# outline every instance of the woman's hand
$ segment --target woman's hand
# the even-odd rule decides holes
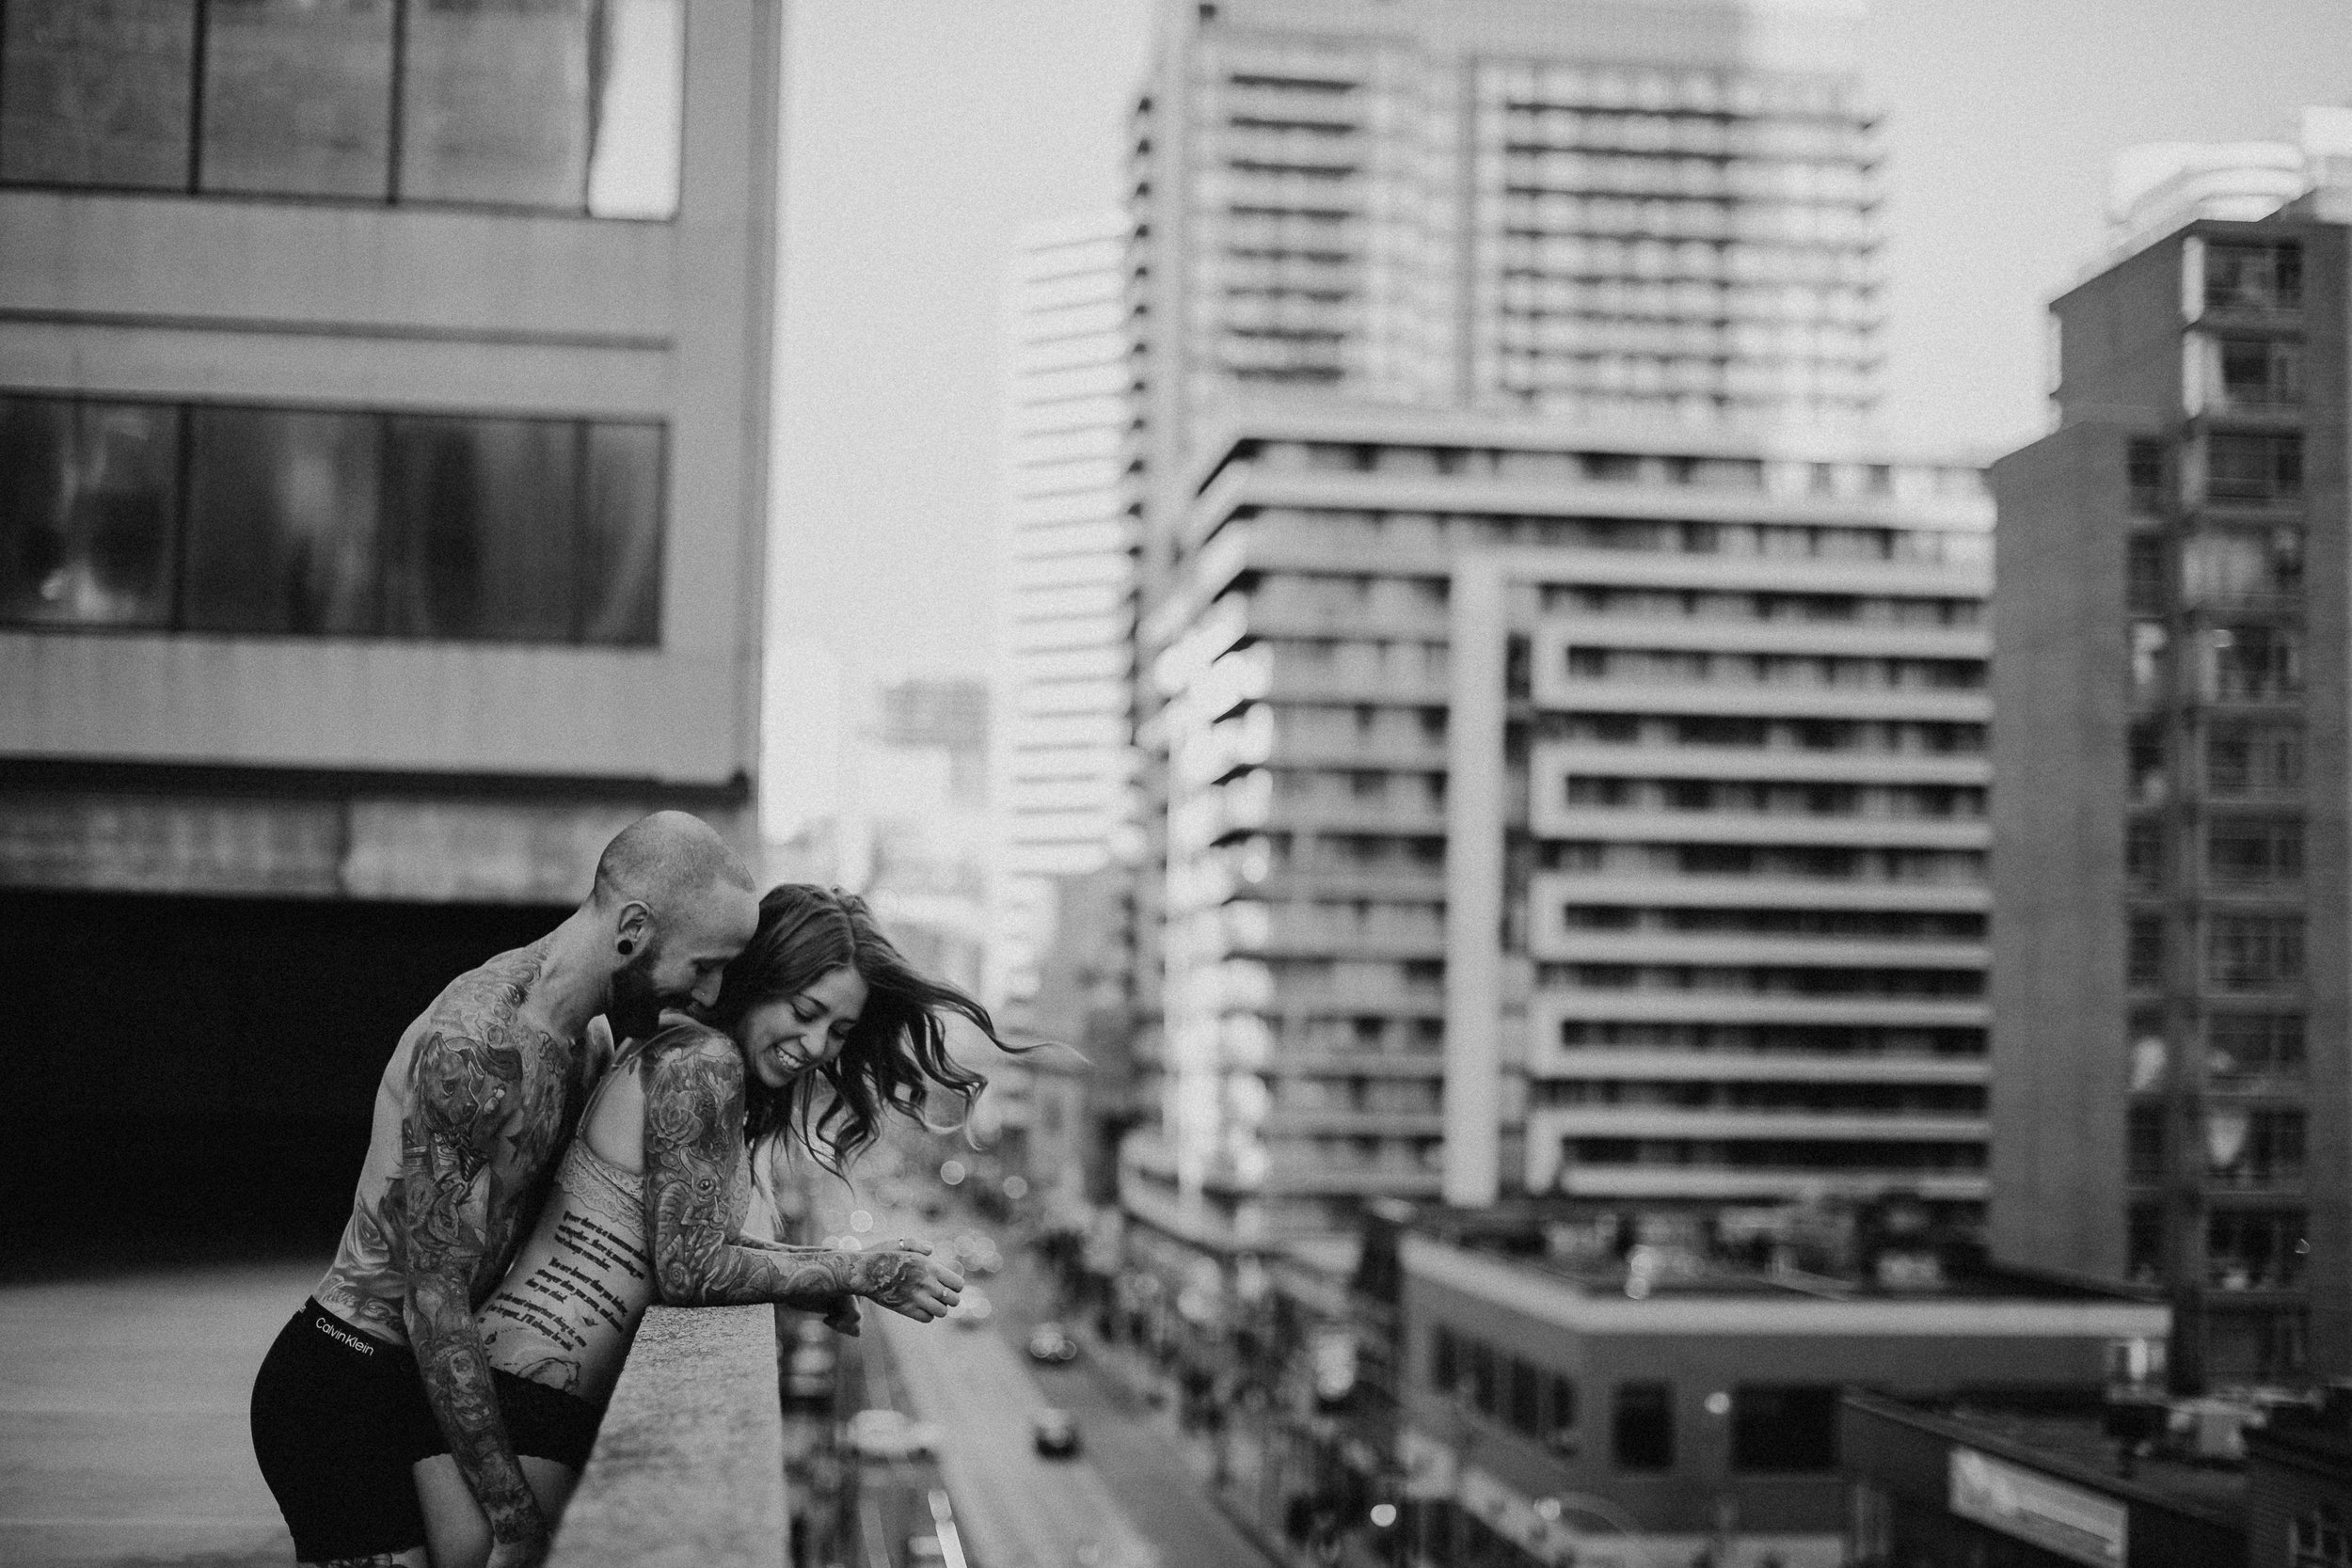
[[[851,1270],[851,1291],[918,1322],[930,1322],[946,1315],[959,1301],[964,1279],[956,1270],[929,1257],[930,1248],[918,1243],[857,1255]]]

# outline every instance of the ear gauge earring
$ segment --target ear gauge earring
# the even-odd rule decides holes
[[[626,958],[633,954],[635,944],[630,940],[623,939],[617,942],[617,949],[620,955]]]

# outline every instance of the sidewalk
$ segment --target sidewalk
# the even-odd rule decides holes
[[[246,1412],[251,1378],[271,1341],[317,1277],[314,1264],[199,1267],[95,1280],[0,1286],[0,1561],[20,1568],[279,1568],[293,1561],[290,1540],[252,1459]]]

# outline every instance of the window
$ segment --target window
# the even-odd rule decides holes
[[[490,204],[615,217],[669,218],[678,204],[684,9],[681,0],[8,0],[0,40],[0,180],[15,182],[358,200]]]
[[[2206,1263],[2208,1283],[2217,1289],[2234,1291],[2294,1289],[2300,1284],[2309,1249],[2306,1212],[2298,1210],[2255,1210],[2218,1207],[2208,1213],[2206,1225]]]
[[[1838,1462],[1837,1428],[1839,1395],[1835,1386],[1740,1386],[1735,1389],[1731,1418],[1731,1466],[1736,1473],[1809,1473],[1836,1471]]]
[[[2301,1080],[2305,1064],[2304,1020],[2300,1013],[2217,1013],[2207,1021],[2206,1071],[2209,1084],[2217,1088],[2240,1087],[2274,1079]]]
[[[1459,1341],[1448,1328],[1439,1325],[1433,1328],[1431,1338],[1431,1386],[1440,1393],[1450,1395],[1456,1390],[1460,1377]]]
[[[1675,1432],[1671,1385],[1663,1382],[1639,1381],[1619,1384],[1615,1388],[1612,1419],[1612,1451],[1614,1464],[1621,1469],[1636,1471],[1663,1471],[1675,1467]]]
[[[1567,1377],[1555,1374],[1546,1380],[1543,1418],[1547,1443],[1557,1451],[1571,1451],[1574,1446],[1573,1433],[1578,1418],[1576,1384]]]
[[[2126,588],[2127,605],[2133,611],[2143,614],[2161,614],[2164,606],[2166,581],[2164,539],[2159,533],[2143,531],[2130,535],[2126,545]]]
[[[2136,438],[2129,441],[2126,448],[2126,474],[2129,498],[2133,511],[2144,514],[2155,514],[2161,509],[2165,473],[2165,443],[2159,440]]]
[[[1470,1399],[1474,1408],[1483,1415],[1495,1415],[1498,1408],[1498,1365],[1496,1353],[1483,1341],[1470,1340],[1466,1348]]]
[[[2302,779],[2301,731],[2291,725],[2277,724],[2218,723],[2208,734],[2206,749],[2207,788],[2217,798],[2238,797],[2255,793],[2299,789]]]
[[[2249,1110],[2224,1105],[2206,1111],[2203,1121],[2207,1179],[2219,1183],[2256,1186],[2300,1180],[2304,1173],[2306,1117],[2302,1110]]]
[[[489,419],[0,397],[0,624],[137,626],[195,632],[649,646],[659,641],[663,433],[659,425],[541,419]]]
[[[2299,433],[2253,434],[2215,432],[2207,439],[2207,493],[2215,500],[2265,501],[2295,499],[2300,495],[2302,483],[2302,439]]]
[[[2165,1169],[2165,1112],[2161,1106],[2139,1105],[2127,1110],[2126,1139],[2127,1179],[2134,1183],[2153,1183],[2162,1180]]]
[[[2303,825],[2298,818],[2221,817],[2212,820],[2208,832],[2208,869],[2214,882],[2239,885],[2299,881],[2303,871]]]
[[[2127,1210],[2127,1276],[2133,1283],[2145,1284],[2157,1282],[2163,1275],[2163,1212],[2160,1205],[2153,1203],[2135,1203]]]
[[[2348,1528],[2344,1512],[2335,1504],[2320,1504],[2311,1510],[2296,1514],[2290,1522],[2289,1547],[2291,1554],[2288,1568],[2352,1568],[2352,1528]]]
[[[2296,405],[2302,402],[2302,346],[2294,341],[2255,338],[2220,338],[2213,345],[2215,386],[2223,408],[2265,408]]]
[[[2300,983],[2304,968],[2304,922],[2300,915],[2266,914],[2214,914],[2208,918],[2207,983],[2224,990],[2241,990]]]
[[[2207,634],[2211,649],[2209,678],[2212,696],[2221,700],[2277,701],[2299,695],[2302,689],[2301,640],[2299,634],[2287,628],[2265,625],[2242,625],[2217,628]]]
[[[2205,305],[2207,309],[2295,309],[2300,307],[2301,260],[2299,244],[2291,241],[2280,243],[2209,243],[2204,259]]]
[[[2130,917],[2127,929],[2127,984],[2134,987],[2157,987],[2163,984],[2165,976],[2165,936],[2162,917],[2154,915],[2135,915]]]
[[[1506,1419],[1512,1428],[1530,1436],[1542,1437],[1544,1431],[1540,1410],[1541,1377],[1537,1369],[1515,1357],[1508,1362],[1508,1393],[1506,1404]]]
[[[161,626],[167,621],[173,548],[178,528],[177,474],[180,441],[178,412],[169,405],[0,396],[0,625]]]

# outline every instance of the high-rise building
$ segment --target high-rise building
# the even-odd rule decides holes
[[[2346,494],[2352,230],[2297,205],[2265,222],[2192,221],[2058,298],[2060,428],[1994,466],[1999,518],[1992,1235],[2003,1257],[2167,1286],[2177,1308],[2173,1366],[2188,1386],[2288,1382],[2352,1373],[2352,1069],[2346,1052],[2352,861],[2345,835],[2352,773],[2344,712],[2352,680],[2352,501]]]
[[[1841,0],[1609,0],[1574,7],[1531,1],[1167,0],[1152,77],[1133,121],[1131,304],[1138,392],[1128,465],[1138,533],[1138,785],[1148,868],[1136,895],[1141,1065],[1159,1078],[1161,1132],[1136,1143],[1136,1208],[1221,1236],[1322,1228],[1359,1195],[1436,1191],[1449,1000],[1445,919],[1447,641],[1443,599],[1456,552],[1600,526],[1582,507],[1633,505],[1619,517],[1682,516],[1680,478],[1737,468],[1854,476],[1883,467],[1854,443],[1877,398],[1876,134],[1853,69],[1859,6]],[[1332,792],[1330,827],[1287,830],[1299,852],[1359,858],[1284,879],[1281,899],[1240,897],[1218,880],[1220,805],[1278,785]],[[1338,486],[1282,536],[1281,629],[1220,641],[1243,609],[1209,544],[1246,532],[1262,486]],[[1316,762],[1224,768],[1240,728],[1295,738],[1323,723]],[[1228,688],[1240,672],[1321,657],[1329,702]],[[1400,408],[1486,421],[1473,436],[1399,436],[1387,418]],[[1454,506],[1487,486],[1509,451],[1509,505],[1490,527]],[[1402,1054],[1372,1074],[1308,1059],[1353,1042]],[[1397,537],[1451,527],[1403,569],[1378,565]],[[1260,451],[1308,449],[1329,473],[1277,473]],[[1226,958],[1276,939],[1299,952],[1290,968]],[[1278,978],[1317,967],[1332,997],[1312,1006]],[[1588,456],[1607,488],[1547,494],[1548,475],[1583,476]],[[1883,531],[1911,528],[1883,499],[1857,498]],[[1319,420],[1313,438],[1273,433],[1295,417]]]
[[[291,1205],[332,1212],[366,1131],[374,1081],[403,1025],[454,973],[545,930],[587,892],[596,853],[614,830],[660,805],[699,811],[748,849],[757,736],[782,7],[630,0],[616,4],[121,5],[12,0],[0,8],[0,875],[11,977],[45,1025],[44,1068],[18,1080],[8,1173],[19,1223],[150,1226],[165,1210],[199,1226]],[[175,1179],[156,1183],[88,1155],[127,1139]]]
[[[1984,1195],[1988,505],[1972,467],[1891,461],[1834,436],[1767,443],[1638,423],[1562,425],[1509,416],[1305,405],[1233,415],[1196,461],[1156,670],[1169,745],[1163,1125],[1128,1142],[1125,1201],[1161,1227],[1237,1245],[1338,1228],[1362,1196],[1418,1196],[1474,1206],[1520,1193],[1634,1217],[1810,1199],[1914,1198],[1964,1230],[1979,1218]]]
[[[2296,199],[2340,203],[2352,200],[2352,107],[2321,105],[2302,109],[2296,142],[2160,143],[2129,148],[2115,158],[2108,202],[2109,249],[2101,270],[2197,218],[2250,221],[2267,217]]]
[[[1033,226],[1018,237],[1008,290],[997,668],[989,997],[1009,1024],[1022,1028],[1055,932],[1058,880],[1089,877],[1110,863],[1129,803],[1136,528],[1124,478],[1133,374],[1126,305],[1130,218],[1115,210]]]

